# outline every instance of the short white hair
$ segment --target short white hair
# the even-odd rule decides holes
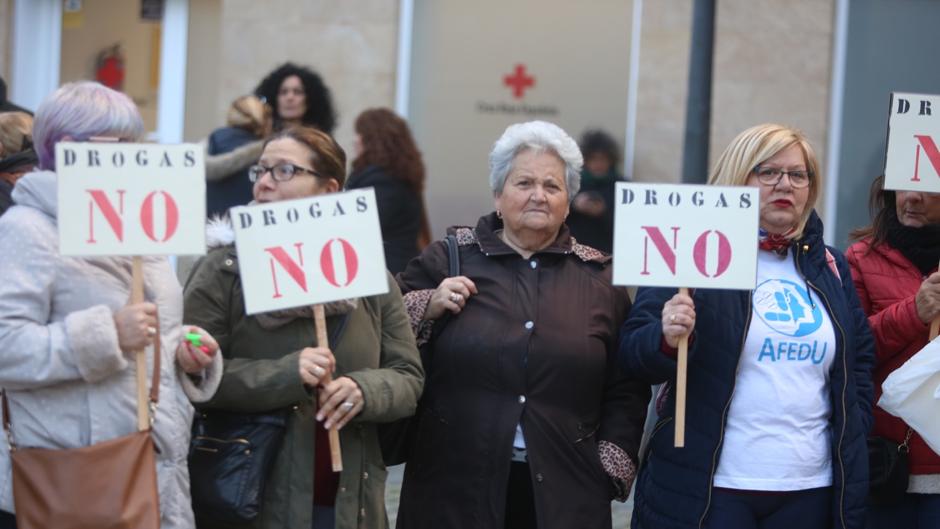
[[[583,165],[583,156],[576,142],[562,129],[553,123],[542,121],[532,121],[510,125],[496,142],[489,156],[490,178],[490,187],[495,195],[501,194],[507,177],[512,170],[516,156],[524,151],[532,150],[536,152],[551,152],[559,157],[565,165],[565,181],[569,200],[573,199],[580,189],[580,172]]]

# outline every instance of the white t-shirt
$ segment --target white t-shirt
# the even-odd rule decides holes
[[[832,482],[829,376],[836,345],[833,325],[823,303],[797,272],[792,254],[782,257],[772,252],[758,251],[757,286],[752,294],[752,317],[739,363],[736,384],[727,418],[721,455],[714,479],[714,486],[747,490],[788,491],[830,486]]]

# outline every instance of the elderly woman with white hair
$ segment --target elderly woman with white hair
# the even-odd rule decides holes
[[[129,304],[133,263],[130,257],[70,257],[59,254],[57,184],[55,145],[61,141],[139,141],[143,134],[143,122],[135,105],[127,96],[96,83],[84,82],[63,85],[38,108],[33,132],[40,169],[22,176],[12,193],[16,204],[0,218],[0,264],[4,280],[0,282],[0,387],[5,389],[16,446],[59,450],[83,447],[131,434],[137,430],[134,351],[145,348],[148,359],[160,354],[159,405],[152,414],[152,437],[156,447],[156,465],[162,529],[191,528],[194,524],[189,489],[187,455],[193,409],[189,401],[208,400],[218,387],[222,365],[216,342],[199,328],[187,327],[187,331],[200,333],[205,351],[183,344],[182,291],[165,257],[143,257],[145,302]],[[15,527],[10,445],[0,441],[0,529]],[[52,527],[60,527],[80,513],[61,512]],[[99,469],[87,468],[89,476]]]
[[[417,417],[416,435],[405,474],[398,517],[398,529],[482,527],[493,528],[610,528],[610,500],[626,498],[633,480],[649,391],[648,385],[627,378],[617,367],[615,359],[618,325],[631,306],[625,289],[611,286],[611,256],[575,242],[564,223],[572,196],[577,195],[582,158],[577,144],[555,124],[537,121],[509,126],[490,153],[490,182],[496,211],[480,218],[475,227],[453,227],[461,273],[450,278],[447,242],[434,242],[398,276],[426,364],[426,387]]]

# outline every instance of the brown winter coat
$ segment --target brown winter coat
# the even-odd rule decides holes
[[[494,213],[481,218],[475,229],[456,228],[462,273],[474,282],[480,294],[470,297],[463,310],[431,335],[426,389],[417,428],[416,447],[406,467],[398,519],[398,529],[463,528],[503,528],[509,470],[515,430],[520,421],[524,433],[534,491],[535,509],[540,529],[609,528],[611,524],[610,500],[616,496],[624,497],[633,479],[650,387],[622,375],[615,359],[618,331],[630,306],[626,290],[611,286],[610,256],[575,242],[564,225],[554,243],[525,260],[494,233],[503,226]],[[447,247],[440,242],[431,245],[398,276],[413,323],[419,325],[419,344],[430,326],[418,322],[431,293],[448,273]]]

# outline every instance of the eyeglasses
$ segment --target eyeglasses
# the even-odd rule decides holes
[[[781,180],[784,175],[788,176],[790,184],[793,188],[804,188],[808,186],[812,175],[808,171],[802,170],[795,170],[787,171],[780,168],[757,166],[752,170],[761,184],[769,186],[776,186]]]
[[[249,180],[254,183],[261,179],[265,173],[270,171],[274,180],[278,182],[282,182],[290,180],[299,173],[308,173],[317,177],[323,177],[318,172],[297,165],[286,163],[281,163],[271,167],[269,167],[259,164],[252,165],[248,170]]]

